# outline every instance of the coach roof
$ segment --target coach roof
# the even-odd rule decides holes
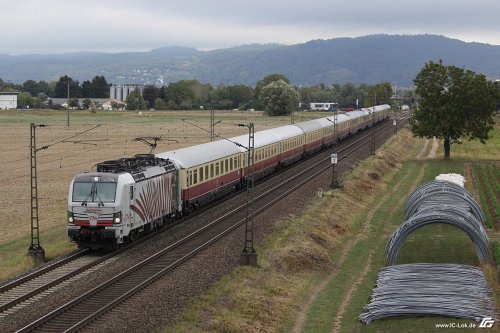
[[[279,141],[279,137],[274,133],[270,130],[261,131],[255,132],[254,143],[254,148],[259,148],[271,144],[275,143]],[[246,152],[249,142],[248,135],[242,135],[228,139],[234,142],[238,143],[244,147],[240,147],[240,151]]]
[[[206,163],[240,153],[240,148],[234,143],[224,140],[218,140],[220,141],[211,142],[166,152],[156,154],[157,157],[176,161],[181,168],[188,168]],[[244,146],[248,145],[248,143]]]
[[[286,125],[280,127],[267,130],[268,131],[273,133],[277,135],[279,139],[280,140],[284,140],[298,136],[303,135],[304,133],[300,127],[293,125]]]

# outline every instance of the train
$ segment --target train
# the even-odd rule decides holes
[[[146,232],[157,229],[180,218],[184,215],[223,197],[243,187],[248,176],[247,159],[248,134],[155,154],[143,154],[132,157],[106,161],[96,164],[96,172],[88,172],[76,175],[71,182],[68,195],[68,223],[67,232],[69,240],[76,243],[81,248],[99,248],[118,247],[125,243],[136,240]],[[391,107],[385,104],[256,132],[254,136],[254,153],[253,176],[256,181],[307,156],[332,145],[341,140],[388,118]]]

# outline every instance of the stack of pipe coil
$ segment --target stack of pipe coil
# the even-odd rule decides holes
[[[430,206],[434,206],[445,205],[458,207],[471,212],[481,223],[485,223],[485,216],[482,210],[471,194],[462,187],[454,183],[447,181],[442,181],[434,180],[423,184],[416,190],[412,194],[408,199],[405,206],[404,215],[404,219],[407,220],[420,210]]]
[[[404,212],[405,216],[405,222],[398,227],[392,235],[386,247],[385,251],[390,265],[395,265],[399,251],[407,237],[415,230],[426,225],[439,223],[452,225],[464,231],[473,242],[478,258],[481,262],[490,261],[491,257],[489,249],[489,240],[483,225],[485,218],[484,214],[480,207],[471,195],[462,187],[454,183],[446,181],[431,181],[424,184],[414,191],[407,201]]]
[[[481,270],[475,267],[455,264],[410,264],[396,265],[398,253],[407,237],[418,228],[431,224],[449,224],[463,230],[473,242],[479,262],[491,261],[488,238],[483,225],[485,218],[483,211],[471,195],[461,186],[448,181],[431,181],[422,185],[409,197],[404,210],[405,222],[398,227],[392,235],[385,250],[390,266],[378,273],[377,285],[372,294],[371,301],[359,318],[366,323],[380,318],[404,315],[438,315],[474,319],[489,317],[495,317],[491,291]]]
[[[439,223],[452,225],[464,231],[472,241],[478,258],[480,262],[485,262],[491,260],[488,237],[484,228],[474,215],[467,211],[461,208],[447,205],[441,205],[437,206],[430,206],[421,210],[398,227],[392,235],[386,247],[385,251],[390,265],[395,265],[399,251],[403,245],[407,237],[418,228],[431,224]]]
[[[377,319],[396,316],[429,315],[437,315],[478,320],[487,317],[495,318],[494,305],[492,299],[492,292],[482,271],[478,268],[471,266],[455,264],[404,264],[384,268],[378,273],[377,285],[372,294],[370,303],[364,308],[364,312],[359,316],[360,320],[367,323]]]

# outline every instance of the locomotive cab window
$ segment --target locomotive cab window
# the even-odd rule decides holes
[[[117,185],[116,183],[106,182],[98,183],[100,182],[89,183],[91,182],[75,182],[73,186],[72,200],[75,202],[87,202],[110,203],[115,202],[116,187]]]

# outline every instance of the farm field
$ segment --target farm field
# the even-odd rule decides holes
[[[200,331],[262,332],[441,332],[435,325],[448,323],[463,324],[478,323],[470,320],[442,317],[407,317],[376,320],[368,325],[362,324],[358,318],[369,301],[379,270],[387,265],[384,248],[393,231],[402,223],[405,200],[420,185],[441,173],[459,173],[466,176],[466,188],[474,195],[485,210],[492,209],[491,218],[494,228],[486,228],[491,241],[498,238],[498,219],[491,194],[498,194],[497,179],[499,140],[494,139],[485,146],[472,142],[452,147],[451,161],[443,161],[441,148],[430,140],[414,139],[405,129],[378,151],[376,157],[360,164],[346,180],[344,190],[329,192],[300,216],[285,217],[280,223],[281,229],[258,248],[260,264],[258,269],[240,268],[210,290],[192,305],[179,319],[177,326],[165,329],[164,332]],[[397,263],[456,263],[479,266],[472,242],[461,230],[445,225],[429,225],[418,230],[408,237],[399,254]],[[500,303],[500,287],[496,265],[480,265],[493,289],[493,298],[498,310]],[[496,138],[500,137],[500,127],[498,122],[492,134]],[[479,200],[481,190],[488,199],[486,204]],[[497,322],[491,331],[499,331]]]
[[[29,157],[30,123],[43,123],[49,126],[36,129],[36,137],[37,147],[50,146],[37,152],[40,241],[48,259],[58,256],[73,250],[75,246],[67,241],[66,232],[67,191],[73,176],[82,172],[95,170],[95,164],[102,161],[127,157],[140,153],[149,153],[150,148],[141,142],[132,142],[134,138],[144,136],[161,136],[165,141],[159,143],[156,152],[171,150],[210,141],[210,134],[188,123],[189,122],[203,128],[210,129],[210,110],[186,111],[147,111],[140,114],[133,112],[108,112],[70,111],[70,127],[66,126],[66,111],[39,110],[25,111],[1,111],[0,113],[0,150],[3,154],[0,163],[0,282],[29,268],[31,264],[26,255],[30,242],[30,161]],[[228,137],[245,134],[245,129],[236,124],[254,122],[256,131],[291,123],[289,117],[267,117],[261,112],[238,112],[216,111],[215,115],[216,121],[222,121],[216,125],[216,133],[224,137]],[[320,117],[322,113],[298,113],[295,118],[296,122]],[[75,137],[65,142],[60,141],[73,136]],[[88,130],[85,134],[76,135]]]

